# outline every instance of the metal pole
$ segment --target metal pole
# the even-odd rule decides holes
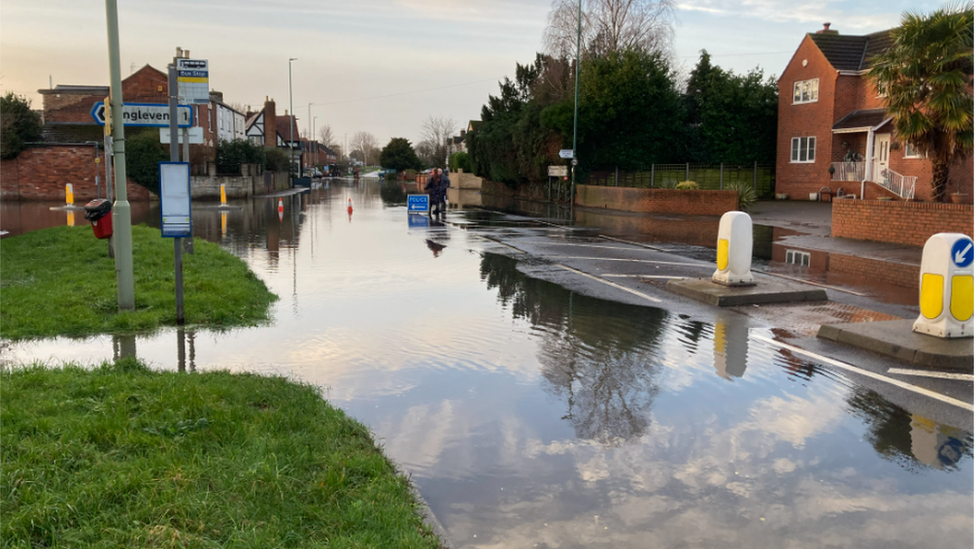
[[[754,177],[753,188],[754,192],[758,192],[757,187],[757,185],[758,161],[754,161]]]
[[[578,1],[578,24],[575,76],[574,107],[573,149],[572,172],[572,177],[570,191],[570,200],[571,212],[574,207],[575,175],[576,167],[578,163],[577,156],[578,101],[579,79],[580,51],[581,21],[581,8],[582,0]]]
[[[290,136],[289,145],[289,155],[290,159],[289,178],[293,187],[294,183],[291,179],[291,167],[294,163],[294,149],[293,145],[294,139],[293,131],[294,129],[294,117],[292,93],[292,61],[297,60],[297,58],[289,58],[289,114],[292,118],[289,119],[289,132]],[[302,175],[300,171],[298,175]]]
[[[317,167],[317,162],[318,142],[315,136],[315,124],[317,116],[312,118],[312,135],[310,136],[314,143],[313,163],[314,167]]]
[[[688,181],[690,178],[690,163],[686,163],[686,174],[685,181]]]
[[[177,55],[169,67],[169,78],[168,82],[169,92],[170,161],[179,162],[179,146],[177,116],[177,99],[178,87],[176,67]],[[173,238],[174,246],[175,294],[176,306],[176,320],[178,325],[184,325],[183,290],[183,279],[182,238]]]
[[[132,245],[131,212],[130,205],[127,199],[123,103],[120,61],[117,0],[106,0],[107,31],[110,63],[112,109],[112,118],[115,122],[113,129],[116,160],[115,179],[117,199],[114,206],[115,216],[114,232],[117,256],[116,261],[119,310],[126,311],[134,310],[134,283]]]
[[[655,164],[652,163],[651,170],[651,182],[650,187],[654,189],[655,171]]]
[[[724,190],[724,163],[720,163],[720,190]]]

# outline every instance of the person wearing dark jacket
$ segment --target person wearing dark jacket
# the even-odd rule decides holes
[[[443,216],[446,211],[446,196],[447,190],[451,185],[448,172],[439,170],[440,174],[438,189],[438,197],[437,195],[439,212]]]
[[[429,200],[429,209],[428,211],[429,215],[437,215],[438,196],[438,192],[440,185],[439,169],[431,169],[431,174],[423,190],[428,194]]]

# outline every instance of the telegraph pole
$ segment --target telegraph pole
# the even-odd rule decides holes
[[[578,103],[579,81],[580,59],[581,12],[581,6],[582,0],[579,0],[578,7],[578,21],[577,44],[575,76],[574,111],[573,149],[571,191],[570,195],[571,211],[574,210],[575,202],[575,174],[578,163],[577,156],[577,135]]]
[[[118,307],[120,311],[134,311],[134,285],[130,204],[127,199],[125,144],[123,106],[119,45],[118,16],[117,0],[106,0],[106,7],[111,84],[111,118],[114,122],[113,127],[113,143],[115,159],[115,177],[116,199],[114,206],[114,231],[118,293]]]

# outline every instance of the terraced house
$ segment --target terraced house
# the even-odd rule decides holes
[[[894,138],[892,119],[885,110],[883,90],[878,90],[868,76],[872,58],[891,46],[890,30],[864,35],[842,35],[825,23],[823,29],[805,36],[779,80],[779,112],[777,154],[777,192],[788,194],[790,199],[851,195],[871,199],[886,196],[896,199],[931,200],[932,163],[908,144]],[[952,168],[948,193],[965,193],[964,200],[972,204],[973,162],[971,157]]]

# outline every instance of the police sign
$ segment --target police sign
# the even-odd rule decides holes
[[[408,213],[418,213],[427,212],[429,209],[429,198],[427,194],[411,194],[407,196]]]

